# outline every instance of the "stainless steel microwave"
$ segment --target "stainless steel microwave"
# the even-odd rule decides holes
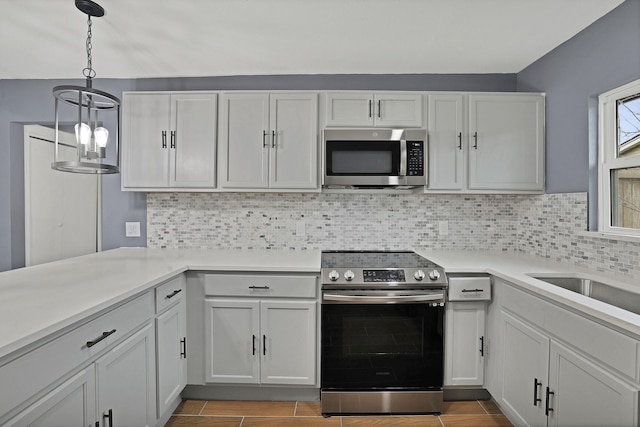
[[[427,185],[427,165],[426,130],[412,129],[326,129],[323,133],[323,183],[324,187],[369,188],[408,188]]]

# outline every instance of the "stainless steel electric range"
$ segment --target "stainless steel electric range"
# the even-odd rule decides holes
[[[427,259],[409,251],[324,251],[321,258],[322,274],[321,406],[323,415],[368,414],[412,414],[441,413],[442,407],[444,324],[444,310],[447,282],[446,274],[442,268]]]

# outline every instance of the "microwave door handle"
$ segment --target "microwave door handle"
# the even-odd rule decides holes
[[[403,177],[406,176],[407,172],[407,147],[406,140],[400,140],[400,168],[399,175]]]

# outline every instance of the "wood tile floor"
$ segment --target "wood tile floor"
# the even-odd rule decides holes
[[[164,427],[192,426],[199,427],[263,427],[267,426],[282,427],[427,427],[500,427],[512,425],[492,401],[467,401],[445,402],[443,413],[439,416],[428,415],[420,416],[334,416],[325,418],[320,414],[320,402],[213,401],[184,400]]]

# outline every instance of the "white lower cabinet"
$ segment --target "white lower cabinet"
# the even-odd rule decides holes
[[[482,387],[484,382],[485,322],[486,302],[448,302],[446,308],[445,361],[445,369],[444,386],[475,386]]]
[[[500,303],[498,335],[499,351],[493,353],[489,368],[492,375],[497,375],[498,380],[488,388],[505,414],[517,426],[638,426],[640,385],[637,374],[639,341],[547,301],[519,290],[505,282],[498,280],[495,287],[497,299]],[[592,350],[591,345],[601,349]]]
[[[205,300],[205,321],[206,345],[205,349],[206,375],[206,382],[215,383],[282,384],[295,385],[314,385],[316,376],[316,301],[306,301],[240,299],[219,298]]]
[[[88,426],[93,425],[96,416],[95,401],[95,370],[93,364],[69,379],[8,422],[5,426],[10,427],[26,426],[39,427],[55,427]]]
[[[97,406],[100,425],[105,427],[126,426],[146,426],[155,425],[156,416],[155,411],[155,345],[153,324],[149,323],[142,329],[108,352],[96,362],[97,384]]]
[[[158,416],[161,420],[165,414],[173,409],[172,405],[176,402],[186,384],[187,357],[186,324],[185,277],[181,275],[156,288],[156,338],[157,388],[157,406]]]

